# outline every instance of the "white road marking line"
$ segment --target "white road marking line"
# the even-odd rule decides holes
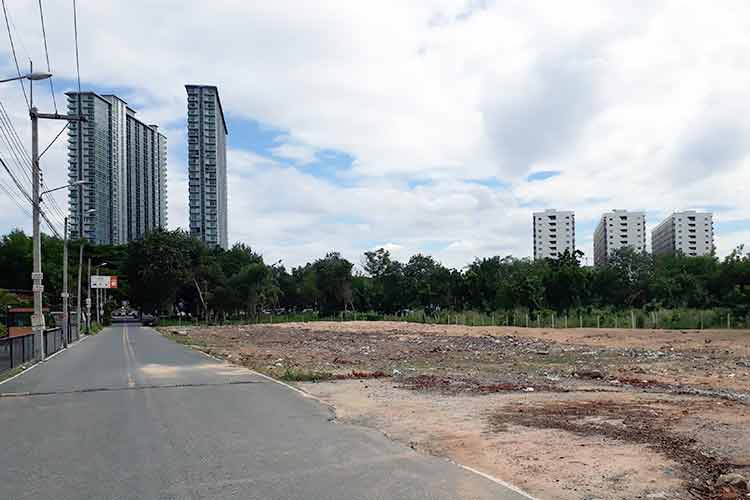
[[[319,398],[300,389],[261,373],[241,365],[236,365],[228,361],[210,354],[200,349],[190,346],[190,347],[213,360],[234,366],[240,367],[260,377],[285,387],[295,392],[308,399],[312,399],[329,408],[335,413],[335,407]],[[539,500],[526,492],[511,484],[505,481],[471,467],[454,461],[450,459],[445,459],[449,462],[467,471],[480,476],[492,482],[510,490],[530,500]],[[387,439],[392,440],[384,432]]]
[[[128,327],[126,323],[123,327],[123,331],[122,340],[126,363],[127,378],[128,382],[128,387],[134,387],[136,383],[134,376],[131,370],[131,365],[134,364],[134,352],[133,352],[129,342]]]
[[[30,371],[36,367],[60,354],[61,353],[67,350],[67,349],[62,349],[57,352],[45,358],[44,362],[40,363],[35,363],[26,368],[19,373],[2,381],[0,381],[0,385],[4,384],[11,381],[20,376]],[[84,336],[77,341],[73,343],[68,345],[68,349],[80,343],[90,337],[88,336]]]
[[[507,482],[466,465],[456,462],[452,460],[448,459],[448,461],[461,468],[467,471],[471,472],[508,489],[530,500],[538,500],[526,492],[511,484]]]

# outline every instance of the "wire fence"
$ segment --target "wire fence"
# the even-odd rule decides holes
[[[459,312],[446,311],[428,312],[421,310],[411,310],[393,314],[369,312],[346,311],[331,315],[320,315],[317,311],[281,314],[265,313],[254,316],[220,320],[200,321],[193,319],[171,318],[159,320],[162,326],[175,326],[195,324],[267,324],[297,322],[336,321],[394,321],[431,324],[477,326],[500,326],[530,328],[586,328],[631,329],[750,329],[750,314],[742,315],[727,309],[716,309],[704,310],[690,309],[633,310],[620,311],[574,310],[565,312],[516,310],[488,312],[467,311]]]

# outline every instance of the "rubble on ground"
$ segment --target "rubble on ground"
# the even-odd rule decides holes
[[[643,498],[690,498],[713,499],[748,498],[746,477],[750,474],[750,434],[735,427],[750,422],[750,332],[657,331],[572,329],[564,330],[361,322],[345,323],[307,323],[172,329],[166,333],[183,336],[206,345],[211,353],[279,378],[296,373],[300,380],[386,379],[394,389],[420,395],[453,398],[502,398],[503,406],[485,415],[488,432],[501,433],[520,428],[552,429],[577,435],[598,437],[610,443],[631,443],[647,447],[677,465],[675,473],[683,482],[682,491],[645,491]],[[607,498],[626,499],[613,491]],[[435,449],[435,445],[420,444],[420,449]]]

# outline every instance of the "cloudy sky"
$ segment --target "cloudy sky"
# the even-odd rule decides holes
[[[229,240],[246,242],[270,259],[294,266],[336,249],[357,263],[363,250],[384,246],[402,260],[417,252],[430,253],[447,265],[460,267],[478,256],[505,255],[528,256],[532,253],[531,211],[546,208],[574,209],[578,221],[577,244],[591,259],[593,229],[601,212],[614,208],[646,210],[649,229],[674,209],[706,209],[715,212],[717,250],[721,257],[740,243],[750,243],[750,96],[750,5],[745,1],[569,1],[489,0],[380,1],[79,0],[80,65],[83,88],[122,96],[145,122],[161,124],[169,140],[169,226],[187,227],[186,114],[185,82],[218,85],[229,128]],[[59,108],[75,79],[71,1],[44,0],[50,58]],[[37,1],[6,0],[19,57],[45,66]],[[41,160],[48,186],[66,183],[66,143],[61,139]],[[2,84],[0,95],[24,141],[30,135],[19,85]],[[0,232],[28,225],[28,217],[0,192]],[[2,75],[15,74],[7,36],[0,37]],[[48,84],[35,84],[35,100],[44,111],[53,109]],[[41,142],[50,141],[61,125],[44,123]],[[56,200],[63,208],[68,202],[62,192]]]

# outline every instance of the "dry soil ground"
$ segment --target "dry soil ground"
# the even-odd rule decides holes
[[[392,438],[430,454],[447,457],[512,483],[541,499],[617,499],[750,498],[742,479],[725,474],[736,473],[750,477],[750,331],[686,331],[473,327],[380,322],[348,322],[161,329],[214,354],[282,379],[296,381],[302,389],[333,405],[340,420],[380,429]]]

